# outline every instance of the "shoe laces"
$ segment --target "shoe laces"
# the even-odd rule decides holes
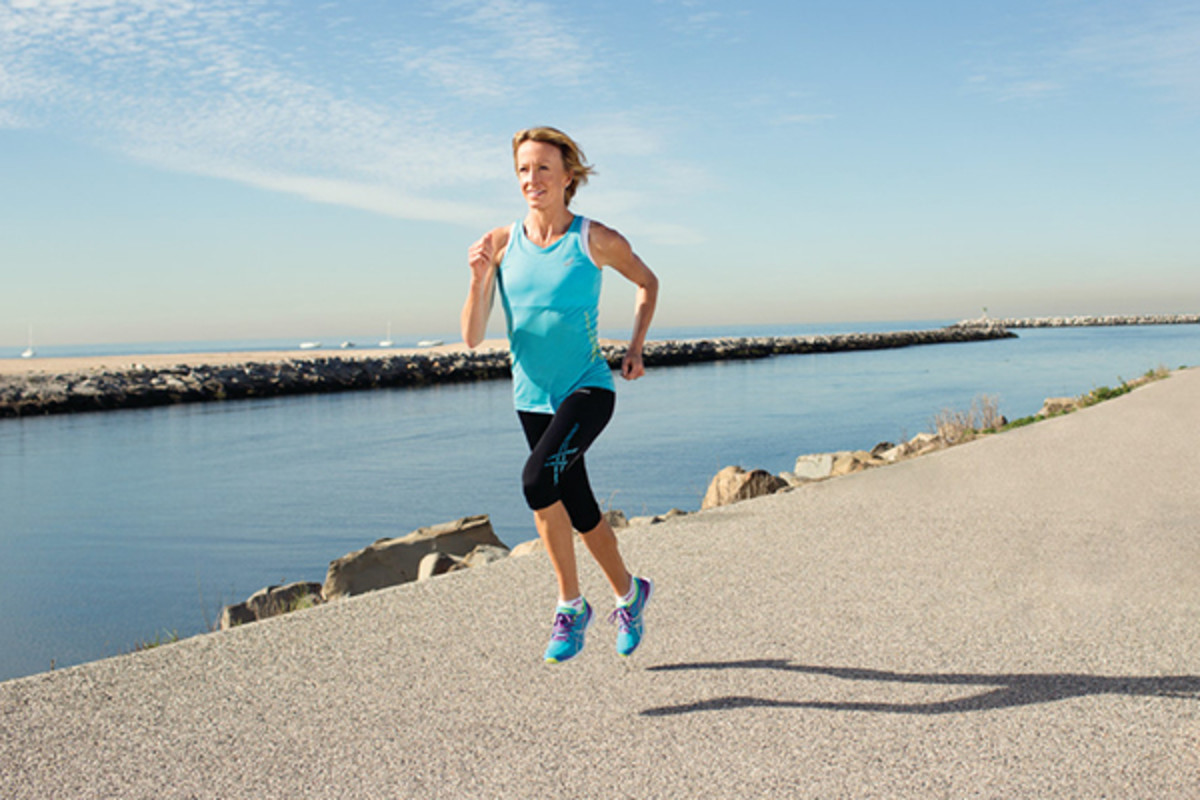
[[[558,640],[564,640],[569,638],[578,622],[583,614],[574,614],[564,611],[558,611],[555,616],[555,620],[552,634],[552,638]]]
[[[629,606],[619,606],[608,616],[608,622],[618,624],[620,630],[629,630],[633,625],[633,616]]]

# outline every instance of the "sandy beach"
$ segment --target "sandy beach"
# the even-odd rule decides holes
[[[0,684],[0,795],[6,798],[455,797],[1195,797],[1200,766],[1200,489],[1189,466],[1200,444],[1200,370],[1192,369],[1078,412],[899,464],[622,532],[622,546],[634,568],[657,580],[645,645],[631,660],[616,657],[611,627],[595,623],[581,657],[556,669],[540,664],[554,584],[545,555],[535,554],[105,661]],[[599,574],[584,561],[583,588],[602,611],[610,605]]]

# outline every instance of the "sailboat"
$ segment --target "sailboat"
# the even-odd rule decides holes
[[[30,323],[28,335],[28,347],[20,354],[21,358],[33,358],[36,354],[33,344],[33,335],[32,324]]]
[[[387,324],[387,332],[384,340],[379,342],[379,347],[390,348],[394,346],[394,342],[391,335],[391,324],[389,320]]]

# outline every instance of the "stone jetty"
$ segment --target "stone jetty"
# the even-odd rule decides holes
[[[232,364],[181,364],[156,369],[142,365],[71,372],[0,375],[0,418],[149,407],[177,404],[383,388],[412,387],[510,377],[509,353],[505,350],[459,351],[433,354],[414,353],[379,357],[341,357],[278,360]],[[646,366],[666,366],[725,360],[765,358],[770,356],[895,348],[920,345],[969,342],[1016,337],[1010,332],[996,325],[960,326],[928,330],[787,337],[761,337],[651,342],[643,349]],[[623,346],[603,347],[605,358],[616,368],[626,352]]]
[[[961,328],[985,328],[995,326],[1007,329],[1082,327],[1188,324],[1200,324],[1200,314],[1157,314],[1153,315],[1123,315],[1017,318],[1004,318],[994,319],[986,317],[961,321],[950,327]]]

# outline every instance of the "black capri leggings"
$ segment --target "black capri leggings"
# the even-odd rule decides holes
[[[536,511],[562,501],[575,529],[581,532],[592,531],[601,520],[602,516],[589,482],[584,463],[584,454],[610,420],[615,404],[615,393],[606,389],[587,387],[575,391],[563,401],[555,414],[517,411],[531,452],[523,471],[523,489],[529,507]]]

